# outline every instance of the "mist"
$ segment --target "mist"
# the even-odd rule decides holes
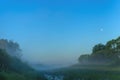
[[[0,80],[120,80],[120,21],[120,0],[22,0],[18,1],[10,0],[1,0],[0,3]]]

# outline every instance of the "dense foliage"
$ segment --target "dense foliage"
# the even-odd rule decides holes
[[[100,64],[109,65],[120,65],[120,37],[116,38],[118,39],[113,39],[107,42],[105,45],[100,43],[100,44],[95,45],[92,50],[92,54],[88,55],[90,54],[85,54],[80,56],[79,58],[79,62],[82,64],[97,64],[102,65]]]

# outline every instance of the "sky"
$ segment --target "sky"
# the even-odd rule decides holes
[[[27,61],[39,63],[52,64],[60,64],[58,65],[67,64],[72,64],[77,62],[78,57],[82,54],[89,54],[92,52],[92,48],[95,44],[102,43],[106,44],[106,41],[110,40],[119,36],[120,36],[120,5],[120,1],[118,0],[1,0],[0,3],[0,38],[4,38],[7,39],[12,40],[19,43],[22,50],[23,56]]]

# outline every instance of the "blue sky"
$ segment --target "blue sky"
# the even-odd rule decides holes
[[[91,50],[94,45],[98,43],[104,43],[109,40],[117,37],[120,36],[120,22],[119,24],[120,18],[120,1],[118,0],[22,0],[18,1],[14,0],[2,0],[4,1],[0,1],[0,38],[6,38],[18,42],[23,50],[23,57],[27,59],[29,61],[45,63],[50,64],[68,64],[76,62],[78,57],[82,54],[91,53]]]

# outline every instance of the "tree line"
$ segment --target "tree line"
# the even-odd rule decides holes
[[[120,37],[116,38],[118,39],[113,39],[109,41],[105,44],[100,43],[94,46],[92,50],[92,53],[90,54],[84,54],[80,56],[78,60],[80,62],[78,63],[85,64],[95,64],[102,65],[100,64],[109,65],[120,65]]]

